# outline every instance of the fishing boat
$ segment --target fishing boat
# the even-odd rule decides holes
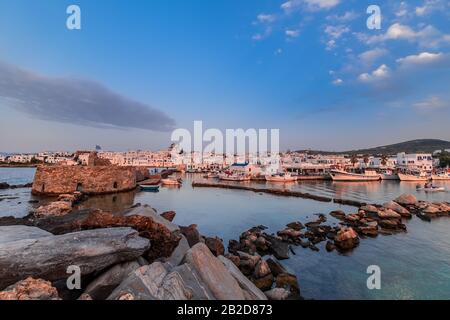
[[[230,174],[224,173],[219,175],[219,179],[221,180],[228,181],[239,181],[237,182],[249,181],[251,180],[251,176],[250,175],[242,174]]]
[[[381,179],[384,180],[399,180],[399,177],[397,173],[396,173],[392,170],[384,170],[380,172]]]
[[[448,172],[436,173],[438,174],[432,174],[431,178],[433,179],[431,180],[450,180],[450,169],[446,171]]]
[[[219,174],[216,172],[211,172],[203,176],[203,178],[219,178]]]
[[[399,172],[398,175],[400,180],[403,181],[428,181],[430,177],[424,172],[416,173],[405,173]]]
[[[166,179],[161,179],[161,183],[164,185],[176,185],[178,186],[182,184],[182,180],[180,179],[168,178]]]
[[[279,173],[281,174],[266,175],[265,177],[266,181],[271,182],[280,182],[284,183],[293,182],[297,181],[297,177],[292,175],[288,173]]]
[[[151,185],[143,184],[139,184],[139,188],[140,186],[141,190],[146,191],[155,192],[159,191],[159,185]]]
[[[331,170],[330,175],[333,181],[360,181],[358,182],[365,181],[377,181],[381,179],[380,175],[374,171],[372,170],[366,170],[363,174],[353,173],[342,170]]]

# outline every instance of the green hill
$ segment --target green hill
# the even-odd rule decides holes
[[[301,150],[298,152],[307,152],[311,154],[366,154],[370,155],[391,154],[396,154],[400,152],[413,153],[417,153],[422,152],[427,153],[431,153],[437,150],[450,149],[450,141],[441,140],[437,139],[416,139],[418,140],[413,140],[389,145],[370,148],[365,149],[351,150],[339,152],[335,152],[314,150]]]

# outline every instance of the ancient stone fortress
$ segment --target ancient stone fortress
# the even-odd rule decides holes
[[[86,166],[77,165],[75,166],[63,165],[57,165],[53,166],[45,165],[38,166],[36,171],[32,188],[32,193],[36,195],[51,195],[70,194],[77,191],[85,194],[92,195],[104,194],[128,191],[136,188],[136,181],[143,175],[142,171],[132,167],[113,166],[108,160],[98,158],[96,152],[90,152]]]

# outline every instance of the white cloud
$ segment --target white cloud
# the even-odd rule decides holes
[[[425,0],[422,6],[418,6],[415,8],[415,12],[417,16],[424,16],[438,10],[446,10],[444,1],[438,0]]]
[[[427,112],[428,111],[432,111],[443,108],[448,107],[448,104],[443,101],[440,97],[436,96],[429,96],[428,98],[422,101],[413,104],[413,107],[419,110],[419,111],[423,111]]]
[[[405,40],[411,42],[416,42],[420,45],[424,47],[435,47],[443,43],[450,42],[450,35],[443,34],[437,29],[430,25],[424,27],[418,31],[413,30],[412,28],[406,25],[399,23],[393,23],[388,29],[385,34],[369,37],[363,34],[356,34],[357,37],[368,44],[373,44],[383,42],[387,40]]]
[[[390,71],[389,67],[384,64],[382,64],[375,70],[371,73],[364,73],[360,75],[358,79],[362,82],[371,82],[379,80],[388,78],[390,75]]]
[[[398,17],[403,17],[407,15],[408,15],[409,11],[406,2],[402,1],[399,6],[398,11],[394,14]]]
[[[329,40],[326,44],[326,50],[330,50],[334,49],[337,45],[335,40],[333,39],[331,40]]]
[[[403,66],[409,66],[426,65],[441,61],[443,60],[444,56],[444,54],[440,53],[435,53],[423,52],[417,55],[410,55],[403,58],[397,59],[397,62]]]
[[[264,39],[268,37],[272,32],[272,27],[268,26],[270,27],[265,28],[264,32],[255,34],[252,36],[252,40],[257,41],[263,40]]]
[[[333,26],[329,25],[325,27],[325,30],[324,30],[327,35],[334,39],[338,39],[339,38],[344,34],[350,31],[350,30],[347,26],[341,25]]]
[[[347,22],[351,21],[355,19],[359,16],[355,11],[346,11],[344,14],[340,15],[336,14],[327,16],[326,19],[330,21],[334,21],[344,23],[342,22]]]
[[[312,9],[329,9],[333,7],[334,7],[340,3],[340,0],[304,0],[307,5]]]
[[[286,30],[285,31],[285,35],[290,38],[296,38],[298,37],[300,33],[299,30],[296,30],[288,29]]]
[[[343,80],[339,78],[337,79],[336,79],[332,82],[333,84],[339,86],[337,85],[342,85],[343,84]]]
[[[269,14],[264,14],[262,13],[257,16],[258,21],[262,23],[267,23],[274,22],[276,19],[275,15]]]
[[[280,48],[279,48],[275,51],[275,55],[281,55],[283,52],[284,51]]]
[[[282,9],[287,13],[297,10],[303,7],[310,11],[327,10],[334,7],[340,3],[340,0],[290,0],[285,2],[281,5],[281,9]]]
[[[383,48],[374,48],[376,49],[369,50],[364,52],[359,55],[359,58],[363,64],[368,65],[372,64],[373,63],[380,58],[384,56],[388,53],[388,50],[387,50]]]

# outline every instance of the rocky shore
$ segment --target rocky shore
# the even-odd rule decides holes
[[[353,214],[335,210],[327,214],[316,214],[313,220],[305,222],[295,221],[287,224],[285,228],[275,233],[268,233],[265,226],[257,226],[243,232],[237,240],[230,240],[226,249],[221,238],[202,236],[195,225],[180,226],[173,223],[176,213],[169,211],[159,214],[150,206],[137,204],[118,215],[96,209],[77,210],[75,205],[87,198],[81,191],[70,194],[62,194],[54,201],[39,207],[24,218],[2,217],[0,221],[0,299],[44,299],[123,300],[158,299],[195,300],[200,299],[271,300],[302,299],[298,277],[285,268],[280,261],[290,257],[296,247],[320,251],[318,244],[324,242],[326,251],[344,253],[356,248],[362,239],[408,231],[404,221],[415,216],[428,222],[437,217],[450,215],[450,203],[432,203],[418,200],[412,195],[403,195],[382,205],[374,204],[352,203],[359,208]],[[73,290],[68,289],[66,282],[71,275],[69,271],[71,266],[79,267],[81,287]]]

